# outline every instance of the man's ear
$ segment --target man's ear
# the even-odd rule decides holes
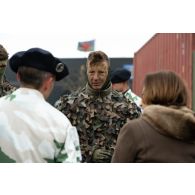
[[[51,87],[54,81],[54,78],[53,77],[49,77],[45,80],[44,85],[44,87],[46,90]]]
[[[18,73],[17,72],[16,77],[17,81],[20,81],[20,77]]]
[[[55,80],[55,78],[53,77],[48,77],[43,83],[40,89],[39,90],[43,95],[45,99],[47,99],[51,93],[52,92]]]

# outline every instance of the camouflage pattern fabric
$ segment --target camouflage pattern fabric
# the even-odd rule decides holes
[[[107,89],[103,91],[98,92],[94,90],[88,85],[83,89],[68,96],[65,95],[60,97],[60,99],[55,103],[55,107],[65,114],[70,120],[72,124],[76,126],[78,131],[80,140],[80,144],[82,155],[83,162],[92,162],[92,156],[95,149],[104,149],[109,150],[113,154],[114,149],[116,144],[117,137],[122,126],[126,123],[128,119],[133,119],[138,118],[140,114],[140,110],[135,103],[127,101],[123,94],[112,90],[111,84]]]
[[[136,103],[138,107],[141,107],[142,102],[141,98],[132,92],[130,88],[129,90],[124,93],[124,95],[127,99]]]
[[[8,58],[8,53],[4,47],[0,44],[0,61],[5,60],[9,59]]]
[[[11,93],[16,90],[16,87],[13,86],[6,80],[5,75],[5,71],[7,64],[8,57],[8,53],[4,47],[0,44],[0,97],[7,95]]]
[[[0,162],[40,162],[38,163],[47,162],[81,162],[81,155],[77,130],[64,115],[48,103],[45,100],[42,94],[37,90],[25,88],[19,88],[11,94],[0,98]]]
[[[1,84],[0,82],[0,97],[10,94],[17,89],[15,88],[17,87],[15,87],[9,83],[5,78]]]

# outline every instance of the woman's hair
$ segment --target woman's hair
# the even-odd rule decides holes
[[[156,104],[168,106],[172,105],[181,106],[187,106],[188,104],[189,98],[187,89],[186,85],[179,75],[171,71],[161,71],[153,73],[147,74],[144,80],[142,99],[143,103],[147,105],[154,104]]]
[[[104,52],[100,51],[93,51],[95,52],[91,52],[88,57],[87,60],[87,64],[91,65],[103,62],[103,61],[107,61],[109,66],[109,59],[108,57]]]
[[[20,81],[22,85],[29,85],[33,87],[35,89],[40,89],[42,85],[46,78],[47,80],[48,76],[51,76],[51,73],[50,73],[33,68],[29,67],[22,66],[18,68],[18,73],[20,77]]]

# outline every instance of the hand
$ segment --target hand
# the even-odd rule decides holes
[[[96,163],[106,163],[111,162],[112,155],[111,151],[104,149],[96,149],[93,153],[92,157],[92,161]]]

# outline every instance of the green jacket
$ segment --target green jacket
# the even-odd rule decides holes
[[[113,154],[116,143],[117,137],[122,126],[126,123],[128,119],[138,118],[140,114],[140,109],[132,102],[128,102],[121,92],[119,93],[113,90],[111,84],[104,90],[97,91],[93,89],[87,84],[82,90],[68,96],[65,95],[60,97],[60,99],[55,103],[55,107],[65,114],[69,119],[71,121],[72,125],[76,126],[79,134],[80,142],[81,149],[83,162],[92,162],[92,156],[95,149],[104,149],[109,150]]]

